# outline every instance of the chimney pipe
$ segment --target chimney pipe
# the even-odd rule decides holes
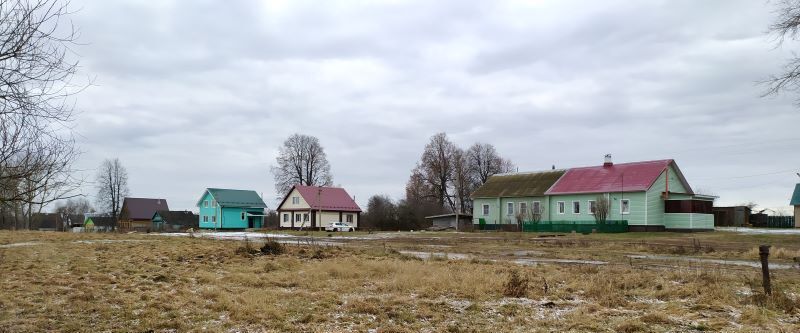
[[[603,165],[604,167],[608,167],[613,166],[612,158],[611,154],[606,154],[604,159],[604,163]]]

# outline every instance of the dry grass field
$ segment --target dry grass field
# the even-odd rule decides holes
[[[670,234],[571,235],[542,238],[535,234],[471,233],[358,234],[350,239],[316,232],[317,240],[291,239],[280,254],[260,252],[264,239],[247,241],[134,234],[84,234],[0,231],[0,332],[80,331],[231,332],[523,332],[697,332],[701,331],[758,332],[800,332],[800,269],[773,269],[773,296],[763,296],[759,268],[698,261],[631,259],[630,254],[750,261],[758,258],[753,249],[760,243],[773,243],[774,263],[791,265],[800,253],[800,236],[741,235],[732,233]],[[589,259],[596,263],[559,262],[555,259]],[[542,264],[533,264],[540,259],[553,260]]]

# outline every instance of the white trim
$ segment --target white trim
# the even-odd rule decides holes
[[[513,202],[507,202],[506,205],[506,216],[514,216],[515,213],[514,212],[515,203]],[[508,208],[510,207],[511,209]]]
[[[203,208],[209,208],[209,204],[208,200],[203,200]]]
[[[490,205],[488,204],[482,204],[482,212],[481,210],[482,216],[489,216],[490,214]]]
[[[645,191],[645,212],[644,225],[647,226],[648,224],[648,191]]]
[[[595,203],[595,211],[597,207],[596,204],[596,200],[587,200],[587,214],[592,215],[594,215],[594,212],[592,212],[592,203]]]
[[[620,202],[620,215],[629,215],[631,210],[630,199],[622,199],[621,197]],[[622,205],[623,200],[628,202],[628,210],[627,212],[623,212]]]
[[[519,202],[519,213],[524,215],[527,214],[528,207],[528,203],[523,201],[524,202]],[[525,209],[522,208],[523,205],[525,205]]]
[[[581,210],[580,205],[580,201],[578,200],[574,201],[572,201],[572,213],[573,215],[577,215],[581,214],[580,211]],[[575,211],[576,205],[575,207],[576,202],[578,204],[577,209],[578,207],[577,212]]]
[[[566,211],[565,205],[565,201],[557,201],[557,208],[556,210],[558,215],[564,215]],[[561,210],[563,204],[564,211]]]
[[[537,209],[533,210],[533,213],[537,214],[541,214],[541,201],[532,201],[532,205],[531,207],[532,209],[536,208]],[[538,208],[537,206],[538,203]]]

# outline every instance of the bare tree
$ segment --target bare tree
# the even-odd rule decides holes
[[[119,217],[122,201],[128,194],[128,175],[126,170],[117,157],[113,159],[106,159],[101,165],[97,175],[97,203],[100,208],[104,210],[103,212],[115,218]]]
[[[71,124],[74,120],[70,97],[82,89],[70,82],[77,69],[77,62],[67,61],[67,52],[77,36],[71,23],[64,20],[68,14],[67,3],[53,0],[26,1],[20,0],[0,0],[0,215],[5,219],[12,209],[15,216],[27,216],[29,224],[32,212],[53,201],[75,196],[74,192],[78,187],[77,180],[71,178],[71,166],[78,154],[71,133]]]
[[[288,138],[280,149],[276,160],[277,166],[270,167],[274,177],[276,190],[279,197],[288,192],[291,187],[295,185],[324,186],[330,186],[333,182],[330,170],[330,166],[323,148],[316,137],[299,134],[294,134]]]
[[[781,46],[786,39],[797,40],[800,35],[800,1],[796,0],[783,0],[778,2],[777,9],[777,19],[768,29],[769,33],[775,37],[777,46]],[[800,88],[800,57],[795,54],[784,66],[782,73],[770,76],[767,80],[763,81],[767,86],[764,96],[777,94],[783,91],[797,92]]]
[[[56,206],[55,212],[61,214],[61,213],[69,215],[83,215],[88,213],[92,213],[95,211],[90,202],[86,198],[80,197],[81,198],[69,199],[62,203]]]
[[[473,205],[470,195],[477,188],[475,179],[475,175],[471,172],[466,152],[459,148],[456,148],[453,155],[454,168],[453,173],[452,183],[454,191],[455,201],[455,211],[462,213],[471,213]]]
[[[538,207],[531,205],[529,209],[529,215],[533,223],[537,223],[541,222],[542,218],[544,215],[546,209],[544,205],[539,204]]]
[[[596,197],[595,202],[595,209],[593,213],[592,213],[595,219],[598,224],[604,224],[609,216],[610,212],[611,205],[609,199],[605,196],[601,194]],[[591,209],[591,207],[588,208]]]
[[[515,168],[512,162],[502,158],[497,152],[493,145],[485,143],[475,143],[467,150],[467,160],[478,186],[484,184],[492,175],[502,173],[512,172]]]
[[[454,176],[456,165],[455,159],[457,152],[457,148],[447,137],[446,133],[439,133],[431,137],[424,150],[416,171],[421,176],[431,193],[427,193],[442,207],[446,207],[452,211],[456,211],[456,204],[450,190],[451,186],[451,181]]]

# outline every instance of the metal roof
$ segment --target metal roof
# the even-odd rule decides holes
[[[222,189],[216,188],[208,188],[207,190],[212,196],[217,203],[219,205],[223,207],[244,207],[267,208],[267,207],[263,200],[255,191],[249,190]],[[198,201],[198,206],[201,204]]]
[[[297,189],[300,194],[313,210],[345,211],[360,212],[362,211],[354,200],[343,188],[318,186],[295,185],[293,189]],[[281,203],[281,206],[292,191],[290,191]]]
[[[800,205],[800,183],[797,183],[792,198],[789,205],[796,206]]]
[[[672,165],[678,177],[690,195],[692,191],[679,169],[672,159],[625,163],[575,168],[570,169],[545,193],[549,195],[559,194],[622,192],[645,191],[650,188],[656,180],[668,166]]]
[[[122,209],[123,212],[127,210],[127,218],[138,220],[147,220],[151,219],[157,210],[169,210],[167,202],[165,199],[141,198],[129,198],[124,198]]]
[[[472,193],[471,198],[521,197],[541,196],[566,172],[563,170],[547,170],[549,171],[519,173],[503,174],[492,175],[482,186]]]

